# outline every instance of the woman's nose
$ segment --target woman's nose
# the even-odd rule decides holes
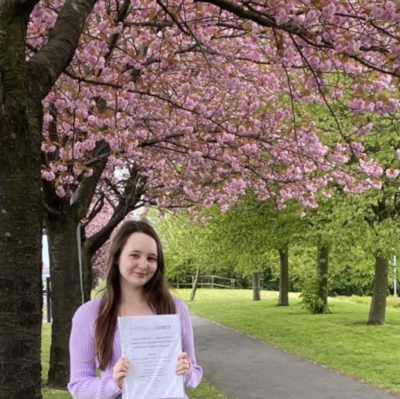
[[[138,260],[138,266],[141,268],[146,268],[146,258],[142,257],[141,256]]]

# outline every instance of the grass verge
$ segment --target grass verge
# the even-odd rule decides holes
[[[386,324],[381,326],[367,326],[369,304],[359,299],[329,298],[329,307],[333,314],[319,315],[310,315],[299,306],[298,295],[290,296],[290,307],[277,307],[277,293],[262,291],[262,301],[253,301],[251,290],[225,290],[199,289],[193,302],[188,301],[190,290],[176,290],[175,293],[188,303],[190,310],[197,314],[249,335],[280,348],[358,379],[399,394],[400,390],[400,315],[397,298],[386,310]]]

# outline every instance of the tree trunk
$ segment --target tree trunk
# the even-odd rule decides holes
[[[280,261],[280,272],[279,291],[278,306],[289,306],[289,255],[287,247],[284,249],[279,249]]]
[[[27,122],[26,110],[22,110],[16,115],[8,108],[8,104],[1,103],[0,108],[0,253],[0,399],[41,398],[41,353],[40,349],[42,320],[41,243],[42,228],[41,223],[41,189],[39,140],[30,138],[30,128]]]
[[[252,276],[253,295],[253,300],[256,301],[261,300],[260,289],[260,277],[259,273],[253,273]]]
[[[142,191],[142,185],[136,191],[137,171],[133,170],[131,174],[131,178],[125,186],[124,195],[121,200],[111,219],[105,227],[91,237],[84,237],[84,231],[81,238],[82,271],[84,275],[84,290],[81,286],[78,253],[77,227],[82,218],[86,216],[98,182],[106,165],[109,148],[107,142],[97,142],[95,153],[100,159],[92,165],[93,174],[81,182],[74,192],[72,198],[58,198],[49,184],[44,184],[46,214],[45,219],[48,230],[50,259],[50,270],[53,293],[52,310],[53,318],[50,363],[48,378],[48,386],[65,389],[69,380],[69,339],[72,317],[77,308],[86,300],[90,299],[90,293],[92,285],[92,274],[91,259],[94,254],[109,237],[112,231],[125,216],[138,205]]]
[[[41,252],[42,218],[40,162],[41,130],[42,107],[39,100],[35,103],[27,89],[28,85],[26,71],[24,42],[27,23],[30,11],[28,2],[17,3],[8,1],[1,4],[0,23],[0,194],[0,399],[41,399],[41,351],[42,301],[41,266]]]
[[[48,233],[50,260],[50,272],[52,288],[52,313],[53,317],[52,330],[52,337],[50,357],[50,365],[48,375],[48,385],[51,387],[65,389],[69,380],[69,340],[72,318],[75,311],[82,303],[82,295],[78,260],[77,237],[77,228],[78,222],[67,215],[62,215],[56,216],[47,214],[46,219],[46,225]]]
[[[89,248],[82,244],[81,251],[82,259],[83,279],[84,301],[85,303],[91,299],[91,293],[93,285],[93,276],[92,259],[92,255]]]
[[[327,297],[328,289],[328,266],[329,248],[324,246],[318,248],[317,271],[318,283],[318,287],[317,292],[318,296],[322,301],[326,308],[328,301],[327,302],[328,295]]]
[[[103,142],[97,142],[95,153],[100,156],[99,161],[92,165],[93,176],[83,179],[70,198],[59,198],[54,192],[54,187],[47,182],[43,182],[43,190],[45,201],[45,221],[48,233],[50,262],[50,273],[52,285],[52,312],[53,318],[50,357],[50,364],[48,376],[48,385],[51,387],[65,389],[69,380],[69,340],[72,317],[77,308],[82,304],[84,299],[79,266],[78,247],[82,241],[78,244],[77,230],[80,220],[86,215],[93,197],[97,184],[107,161],[103,154],[108,151],[108,145]],[[85,239],[85,243],[89,240]]]
[[[379,325],[385,323],[385,317],[387,296],[388,282],[388,260],[379,256],[375,256],[375,273],[373,285],[373,289],[372,300],[369,314],[369,318],[367,324],[372,325]]]
[[[0,399],[41,399],[41,339],[42,317],[41,248],[42,224],[42,182],[40,172],[42,165],[40,153],[42,137],[42,101],[51,89],[58,77],[71,61],[87,17],[94,6],[95,0],[80,2],[66,2],[59,15],[63,14],[53,28],[47,43],[26,62],[26,45],[27,24],[38,0],[21,1],[8,0],[1,2],[0,28],[0,255],[0,331]],[[66,292],[69,288],[67,279],[64,283]]]
[[[192,289],[190,296],[190,301],[193,301],[195,298],[196,291],[198,286],[199,277],[200,273],[200,266],[197,267],[197,268],[195,277]]]

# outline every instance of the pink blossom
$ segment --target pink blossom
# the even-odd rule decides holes
[[[383,172],[383,168],[379,165],[373,160],[372,159],[367,161],[360,159],[359,162],[359,166],[360,170],[368,175],[369,175],[376,178],[381,176]]]
[[[61,198],[62,198],[66,196],[66,193],[63,186],[59,185],[58,187],[57,185],[56,192],[55,190],[57,196]]]
[[[353,128],[353,132],[354,130],[359,136],[363,136],[370,132],[373,127],[373,123],[371,122],[368,123],[358,128]]]
[[[290,199],[294,197],[294,193],[289,189],[291,188],[284,188],[280,190],[280,195],[281,195],[283,199]]]
[[[92,151],[96,146],[96,142],[92,139],[88,139],[90,140],[85,140],[82,144],[82,148],[87,151]]]
[[[372,9],[372,14],[373,18],[378,20],[382,18],[384,13],[384,9],[378,6],[373,6]]]
[[[69,159],[69,155],[67,151],[63,148],[60,148],[59,153],[60,159],[64,161],[68,160]]]
[[[42,170],[41,175],[43,179],[49,181],[53,181],[55,179],[55,175],[53,171],[50,171]]]
[[[281,25],[289,21],[289,17],[286,10],[283,8],[278,8],[277,12],[276,10],[275,18],[277,25]]]
[[[182,85],[180,89],[181,89],[181,91],[182,95],[186,95],[185,96],[189,94],[191,88],[188,82],[186,82],[186,83]]]
[[[351,142],[349,146],[350,151],[354,152],[358,154],[360,154],[364,152],[364,147],[361,143],[357,142]]]
[[[387,169],[385,172],[385,173],[388,178],[392,178],[394,179],[398,177],[400,173],[400,170],[398,169]]]
[[[43,142],[41,148],[42,151],[47,153],[52,152],[54,152],[56,150],[56,146],[48,142]]]
[[[125,177],[133,162],[148,183],[144,197],[151,198],[161,205],[216,203],[224,209],[232,205],[245,188],[252,187],[260,199],[273,198],[279,206],[284,206],[284,199],[294,198],[308,206],[315,206],[319,190],[326,190],[327,183],[335,180],[349,192],[358,192],[378,186],[383,166],[369,158],[361,143],[326,145],[317,110],[329,103],[335,113],[346,115],[342,133],[349,138],[345,125],[350,127],[353,139],[368,134],[372,129],[368,114],[383,116],[399,111],[395,78],[400,63],[396,21],[399,17],[395,1],[386,1],[381,4],[331,1],[294,3],[285,1],[257,2],[256,12],[270,17],[279,26],[273,29],[238,18],[233,14],[205,3],[171,1],[168,7],[176,7],[176,16],[195,37],[183,33],[175,24],[159,29],[147,26],[150,19],[170,22],[171,18],[156,3],[133,0],[123,22],[117,17],[117,4],[98,0],[88,18],[68,71],[79,77],[75,79],[63,73],[45,100],[42,151],[52,153],[42,172],[44,179],[57,178],[71,183],[82,172],[88,179],[93,172],[84,168],[93,162],[104,140],[110,144],[112,155],[102,152],[107,165],[99,181],[99,189],[106,190],[105,178],[117,181],[116,175]],[[64,3],[57,0],[49,9],[47,2],[38,2],[31,16],[27,41],[30,47],[42,48]],[[302,116],[293,115],[292,99],[296,110],[300,104],[317,104],[316,112],[309,106]],[[50,138],[49,125],[53,118],[54,106],[57,116],[56,139]],[[347,164],[351,154],[361,158],[359,170],[354,172],[354,165]],[[291,36],[285,30],[288,23],[303,34]],[[117,42],[110,53],[110,40],[113,33]],[[242,0],[234,2],[237,7],[244,7]],[[375,66],[384,72],[370,72]],[[357,55],[361,62],[347,55]]]
[[[245,153],[255,154],[259,152],[259,149],[255,143],[251,144],[246,144],[242,147],[242,151]]]
[[[58,164],[57,166],[57,170],[62,173],[67,171],[68,170],[67,166],[66,166],[62,164]]]
[[[74,182],[74,177],[70,175],[66,175],[68,176],[64,176],[62,180],[63,184],[73,184]]]
[[[323,197],[328,198],[332,198],[332,193],[328,191],[322,191],[321,194]]]
[[[334,3],[333,2],[329,2],[329,4],[323,7],[321,15],[325,20],[330,21],[331,21],[335,13],[336,9],[336,7]]]
[[[365,103],[364,99],[360,98],[353,98],[348,104],[348,105],[352,112],[357,113],[363,112],[363,111],[365,107]]]
[[[77,176],[81,175],[82,173],[82,169],[80,165],[78,166],[79,165],[74,165],[73,170],[74,174]]]
[[[311,9],[306,15],[305,19],[303,23],[306,26],[310,26],[316,23],[317,23],[318,19],[319,11],[318,13],[315,9]]]
[[[229,204],[225,204],[220,207],[220,211],[223,213],[227,212],[229,210],[230,206]]]

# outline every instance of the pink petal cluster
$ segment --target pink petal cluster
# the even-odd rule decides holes
[[[143,0],[132,1],[128,12],[120,17],[118,2],[98,0],[89,18],[73,60],[44,102],[43,138],[42,151],[49,155],[42,171],[43,179],[52,182],[59,197],[69,195],[82,180],[91,178],[99,149],[107,143],[107,166],[101,178],[111,180],[123,175],[133,161],[146,183],[146,197],[153,199],[161,206],[180,204],[219,204],[223,211],[250,187],[263,199],[274,197],[281,208],[285,200],[297,198],[306,206],[316,207],[316,193],[320,190],[328,197],[327,185],[332,179],[344,186],[345,192],[359,192],[372,187],[379,188],[383,170],[377,162],[368,158],[362,145],[353,139],[343,142],[344,132],[336,144],[324,139],[324,132],[319,129],[312,107],[322,105],[340,108],[352,123],[352,130],[359,138],[372,130],[371,114],[391,115],[399,111],[394,75],[398,74],[400,59],[397,24],[400,20],[400,6],[391,0],[378,3],[365,0],[319,1],[276,0],[255,3],[252,13],[269,22],[263,25],[240,17],[229,9],[222,10],[209,2],[165,1],[168,12],[157,3]],[[58,0],[51,2],[38,2],[29,25],[28,49],[43,47],[64,1]],[[357,173],[347,164],[354,155],[360,161]],[[232,4],[246,11],[246,0],[232,0]],[[387,177],[397,177],[398,170],[386,170]],[[299,116],[294,106],[300,105],[306,114]]]

